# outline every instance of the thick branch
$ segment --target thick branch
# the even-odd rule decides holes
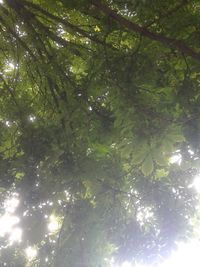
[[[134,32],[139,34],[152,40],[157,41],[168,47],[176,49],[180,52],[192,57],[194,59],[200,61],[200,53],[195,52],[195,51],[186,45],[186,44],[179,40],[166,37],[160,34],[154,33],[150,31],[143,27],[142,27],[135,23],[130,21],[117,13],[117,12],[113,10],[108,6],[104,4],[99,0],[92,0],[92,2],[95,7],[106,15],[110,17],[121,24],[123,26]]]
[[[74,25],[65,19],[62,18],[48,12],[38,5],[27,1],[25,0],[19,2],[23,3],[26,6],[36,10],[37,11],[44,15],[48,18],[52,20],[62,24],[62,25],[71,29],[75,32],[79,34],[84,37],[85,37],[98,44],[105,46],[105,45],[115,50],[116,48],[110,45],[99,39],[95,36],[88,32],[80,28],[75,25]]]

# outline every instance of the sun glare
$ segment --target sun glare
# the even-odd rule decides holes
[[[111,264],[111,266],[116,267],[162,267],[188,267],[190,266],[195,267],[199,267],[200,265],[200,259],[199,255],[200,249],[200,243],[198,240],[194,239],[189,243],[179,243],[178,246],[177,250],[172,253],[171,256],[162,263],[158,265],[146,265],[138,263],[132,263],[128,261],[123,262],[121,265],[113,264]]]
[[[17,197],[13,197],[5,201],[4,207],[7,213],[13,213],[16,209],[19,204],[19,199]]]
[[[199,175],[195,177],[193,182],[191,186],[194,187],[197,192],[200,193],[200,176]]]
[[[190,266],[195,267],[199,267],[200,265],[200,259],[199,255],[200,249],[200,243],[197,241],[193,241],[192,243],[186,244],[183,243],[179,244],[177,251],[174,252],[170,258],[163,263],[160,267],[188,267]]]
[[[16,67],[17,69],[17,65],[12,62],[7,62],[5,70],[5,72],[10,72],[14,70]],[[1,1],[0,4],[2,3]]]
[[[36,116],[32,115],[29,116],[29,121],[32,122],[34,122],[36,120]]]
[[[0,236],[3,237],[7,234],[11,233],[15,226],[15,225],[19,223],[19,219],[18,217],[7,214],[6,214],[0,217]]]
[[[151,208],[149,207],[144,207],[146,208],[142,208],[138,210],[137,216],[137,220],[140,224],[141,226],[145,224],[147,222],[153,219],[153,217],[154,213],[153,213]]]
[[[30,246],[26,248],[25,251],[26,256],[29,261],[31,261],[37,256],[37,252],[36,248]]]
[[[182,161],[182,158],[181,154],[177,153],[179,154],[176,154],[170,157],[169,162],[172,164],[176,164],[180,165]]]
[[[50,221],[48,225],[48,229],[50,233],[55,233],[59,228],[59,222],[58,218],[57,218],[53,215],[50,216]]]
[[[4,214],[0,216],[0,237],[3,237],[8,236],[8,240],[10,245],[14,243],[15,242],[21,242],[22,234],[22,229],[17,226],[17,225],[20,221],[19,217],[18,217],[13,214],[19,204],[19,199],[17,198],[17,194],[13,194],[11,198],[7,199],[4,204],[5,213]]]
[[[123,262],[121,267],[132,267],[132,264],[130,262],[126,261],[124,262]]]
[[[11,245],[12,243],[18,241],[16,242],[21,242],[22,233],[22,229],[18,227],[14,228],[13,228],[10,234],[9,241],[10,239]]]

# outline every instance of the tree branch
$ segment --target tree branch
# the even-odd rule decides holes
[[[185,44],[185,43],[180,40],[174,39],[164,36],[160,34],[154,33],[139,25],[133,22],[132,22],[120,15],[115,11],[108,6],[104,4],[99,0],[92,0],[92,3],[95,7],[106,15],[110,17],[114,20],[118,22],[123,26],[134,32],[139,34],[150,39],[158,42],[168,47],[176,49],[182,53],[189,56],[198,61],[200,61],[200,53],[196,52]]]
[[[65,19],[62,19],[62,18],[48,12],[38,5],[24,0],[19,1],[24,4],[24,5],[33,9],[40,12],[40,13],[44,15],[48,18],[59,23],[68,28],[71,28],[74,32],[79,34],[88,39],[98,44],[105,46],[105,45],[115,50],[116,50],[116,48],[107,43],[106,43],[90,33],[74,25]]]

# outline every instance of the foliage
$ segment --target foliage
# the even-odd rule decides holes
[[[159,1],[155,0],[147,1],[128,0],[124,1],[76,0],[61,1],[27,0],[4,0],[0,7],[0,128],[0,188],[2,202],[15,192],[19,195],[20,203],[16,211],[21,220],[19,225],[23,230],[22,243],[6,248],[7,238],[2,238],[1,266],[6,262],[8,266],[65,266],[84,267],[109,266],[112,257],[117,262],[130,261],[155,262],[169,254],[175,245],[175,241],[190,237],[193,232],[189,218],[193,218],[198,197],[194,189],[190,186],[199,170],[200,144],[200,102],[199,1]],[[36,246],[38,250],[37,258],[33,262],[25,260],[23,252],[27,246]],[[47,226],[52,214],[59,220],[60,230],[53,233],[48,232]],[[180,164],[170,164],[170,157],[178,154],[182,159]]]

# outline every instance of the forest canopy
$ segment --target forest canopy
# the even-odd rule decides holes
[[[198,234],[196,230],[199,226],[200,158],[200,2],[196,0],[47,0],[0,0],[0,215],[0,266],[17,267],[45,266],[60,267],[117,267],[126,262],[134,265],[138,263],[153,266],[157,266],[175,250],[178,242],[186,242]]]

